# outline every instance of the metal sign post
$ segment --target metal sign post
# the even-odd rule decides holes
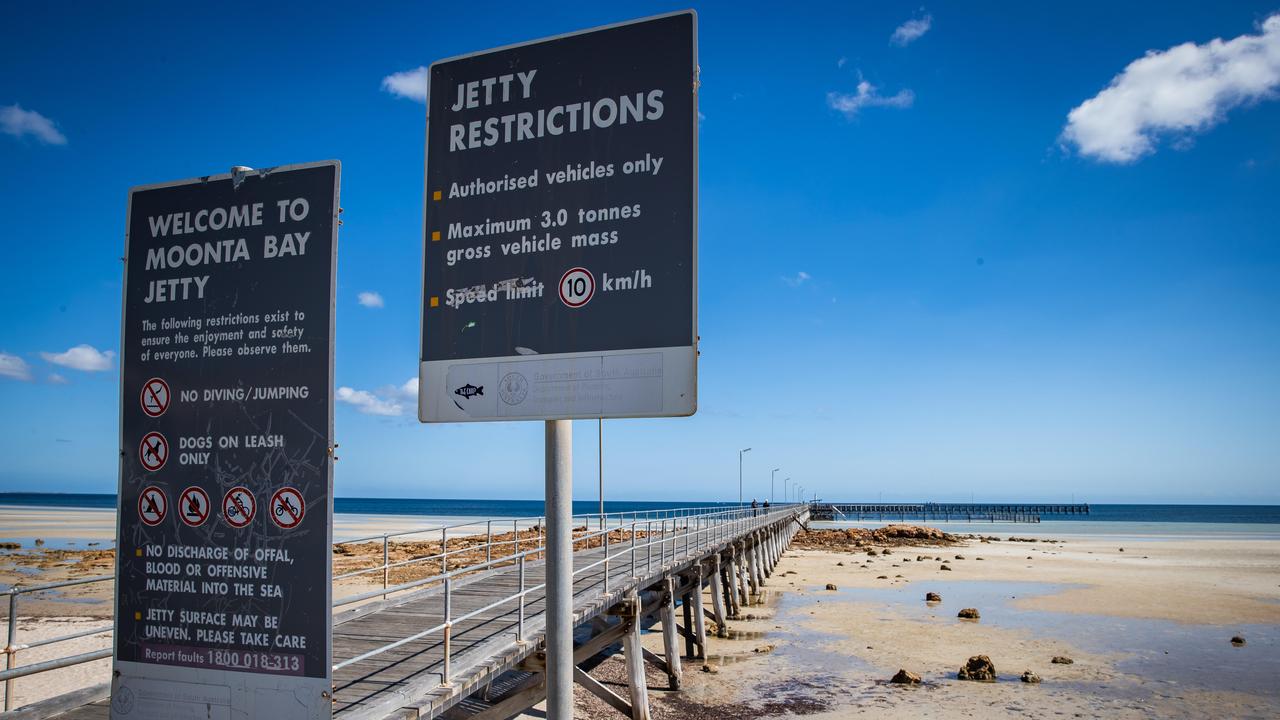
[[[267,717],[276,720],[320,720],[331,716],[331,605],[333,313],[340,166],[335,161],[262,169],[236,168],[232,173],[131,189],[129,196],[121,346],[120,460],[111,717],[115,720]]]
[[[697,98],[696,15],[688,10],[438,61],[430,66],[427,108],[423,293],[418,415],[425,423],[518,420],[545,420],[546,450],[548,717],[558,720],[572,718],[572,634],[571,419],[688,416],[696,411],[697,341]]]

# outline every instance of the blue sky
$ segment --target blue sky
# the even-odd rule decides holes
[[[747,447],[746,494],[766,498],[772,467],[826,497],[853,500],[1067,500],[1280,503],[1280,101],[1280,21],[1273,3],[831,3],[778,13],[777,4],[699,3],[702,121],[700,131],[700,410],[694,418],[605,422],[605,493],[615,499],[725,500],[737,498],[738,448]],[[0,209],[5,220],[0,290],[0,490],[114,491],[116,477],[120,281],[126,197],[129,186],[259,166],[335,158],[343,162],[337,329],[337,383],[353,401],[337,404],[338,495],[536,499],[542,492],[542,426],[536,423],[421,426],[401,385],[416,375],[424,107],[384,88],[384,78],[462,53],[684,7],[665,3],[470,3],[340,6],[233,3],[212,8],[30,4],[13,13],[0,54]],[[596,497],[595,421],[576,423],[576,498]],[[360,293],[377,293],[381,307],[361,305]]]

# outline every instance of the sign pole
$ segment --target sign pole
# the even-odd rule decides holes
[[[546,628],[547,660],[547,718],[569,720],[573,717],[573,602],[572,583],[573,577],[572,506],[572,420],[547,420],[545,425],[545,513],[547,521]]]

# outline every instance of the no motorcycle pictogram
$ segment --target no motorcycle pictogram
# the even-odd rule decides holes
[[[223,506],[224,519],[234,528],[243,528],[251,522],[256,513],[256,501],[252,493],[246,487],[238,486],[228,491],[224,497]]]
[[[170,405],[171,395],[169,385],[162,378],[152,378],[144,384],[141,392],[140,401],[143,412],[149,417],[157,418],[164,414]]]
[[[275,492],[271,498],[270,509],[270,515],[273,522],[283,529],[291,529],[297,527],[305,515],[305,504],[299,491],[291,487],[286,487]]]
[[[179,497],[178,513],[183,523],[191,527],[197,527],[203,524],[209,517],[211,507],[209,495],[201,488],[193,486],[184,490]]]
[[[162,522],[167,513],[167,498],[163,490],[155,486],[149,486],[140,493],[138,501],[138,510],[141,521],[146,525],[154,527]]]
[[[169,453],[169,445],[165,437],[157,432],[150,432],[143,436],[139,446],[139,459],[144,469],[151,472],[159,471],[167,461]]]

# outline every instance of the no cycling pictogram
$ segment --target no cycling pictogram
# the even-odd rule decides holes
[[[140,519],[145,525],[154,527],[162,522],[167,513],[167,498],[163,490],[155,486],[148,486],[141,491],[138,500],[138,510]]]
[[[565,272],[559,283],[559,296],[561,300],[567,307],[576,309],[585,306],[593,297],[595,290],[595,279],[590,271],[582,267],[575,267]]]
[[[179,497],[178,513],[183,523],[191,527],[198,527],[206,521],[210,514],[210,500],[208,494],[201,488],[193,486],[184,490]]]
[[[299,525],[305,513],[305,504],[299,491],[291,487],[286,487],[275,492],[271,498],[270,509],[270,515],[273,522],[283,529],[292,529]]]
[[[252,493],[246,487],[238,486],[229,490],[224,497],[223,504],[223,515],[228,524],[235,528],[243,528],[251,522],[256,513],[256,501]]]
[[[167,461],[169,453],[169,444],[163,435],[153,431],[143,436],[139,446],[139,459],[144,469],[151,472],[159,471]]]
[[[151,378],[143,386],[140,396],[140,401],[143,412],[149,417],[157,418],[164,414],[170,405],[171,394],[167,382],[160,378]]]

